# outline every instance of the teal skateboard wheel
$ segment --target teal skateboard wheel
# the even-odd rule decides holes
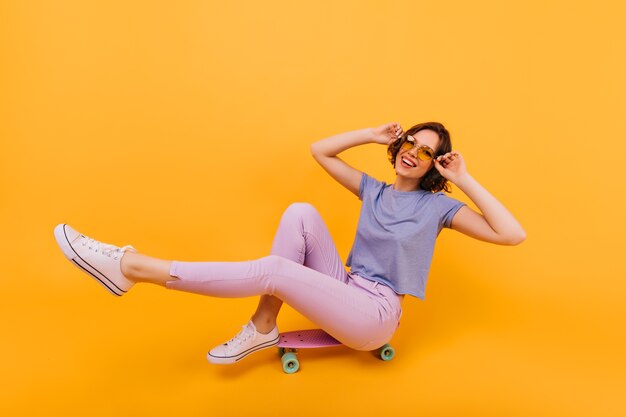
[[[281,359],[284,372],[288,374],[295,373],[299,368],[299,362],[294,352],[288,352],[283,355]]]
[[[379,354],[380,358],[384,361],[390,361],[395,355],[395,351],[393,347],[389,344],[386,344],[379,348]]]

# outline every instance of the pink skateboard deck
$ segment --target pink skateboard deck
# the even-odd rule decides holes
[[[280,348],[317,348],[330,346],[341,345],[341,343],[324,331],[320,329],[310,329],[306,330],[303,330],[280,333],[280,340],[277,346]]]
[[[304,348],[317,348],[342,345],[340,342],[321,329],[308,329],[302,330],[280,333],[280,339],[277,345],[284,372],[289,374],[294,373],[299,369],[299,361],[296,355],[297,349]],[[395,350],[389,344],[385,344],[374,352],[381,359],[385,361],[391,360],[395,354]]]

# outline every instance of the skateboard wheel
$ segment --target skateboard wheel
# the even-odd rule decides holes
[[[278,348],[279,355],[282,359],[282,357],[285,353],[285,348],[281,347]]]
[[[380,348],[379,349],[379,355],[382,360],[387,361],[391,360],[395,356],[395,352],[394,348],[390,345],[386,344]]]
[[[283,355],[281,359],[284,372],[290,374],[295,373],[299,368],[299,362],[295,354],[291,352],[288,352]]]

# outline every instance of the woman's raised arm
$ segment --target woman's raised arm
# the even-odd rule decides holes
[[[359,189],[361,178],[363,173],[349,165],[337,156],[340,152],[353,147],[369,143],[375,143],[388,144],[392,139],[394,140],[402,134],[402,127],[397,123],[390,123],[374,128],[367,128],[334,135],[311,144],[311,152],[316,161],[337,181],[353,193],[358,196]]]
[[[504,245],[517,245],[526,239],[526,233],[520,224],[504,205],[491,194],[467,172],[462,155],[458,152],[451,152],[435,159],[435,166],[442,175],[462,190],[476,205],[481,214],[466,206],[461,208],[452,219],[451,228],[474,238],[492,243]]]

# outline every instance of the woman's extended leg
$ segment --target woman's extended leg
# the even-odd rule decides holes
[[[284,230],[294,232],[293,239],[282,238],[279,232],[272,250],[284,255],[273,255],[253,261],[239,262],[183,262],[162,260],[137,253],[130,245],[121,248],[93,240],[62,224],[55,227],[55,236],[64,253],[75,265],[95,278],[113,294],[122,295],[136,282],[148,282],[164,285],[169,288],[221,297],[244,297],[258,295],[273,296],[279,300],[283,300],[348,346],[358,349],[372,348],[390,338],[397,325],[399,302],[388,302],[395,297],[389,293],[380,298],[381,292],[375,293],[353,284],[355,280],[348,277],[329,236],[330,247],[334,250],[316,252],[314,243],[319,244],[319,235],[306,230],[301,216],[293,214],[295,225],[286,220]],[[298,212],[297,208],[317,213],[309,204],[298,203],[291,206],[286,212]],[[274,303],[276,313],[282,302],[266,297],[265,302]],[[300,245],[287,244],[281,250],[281,242],[300,241]],[[326,273],[313,269],[314,265]],[[301,221],[302,229],[296,226]]]

